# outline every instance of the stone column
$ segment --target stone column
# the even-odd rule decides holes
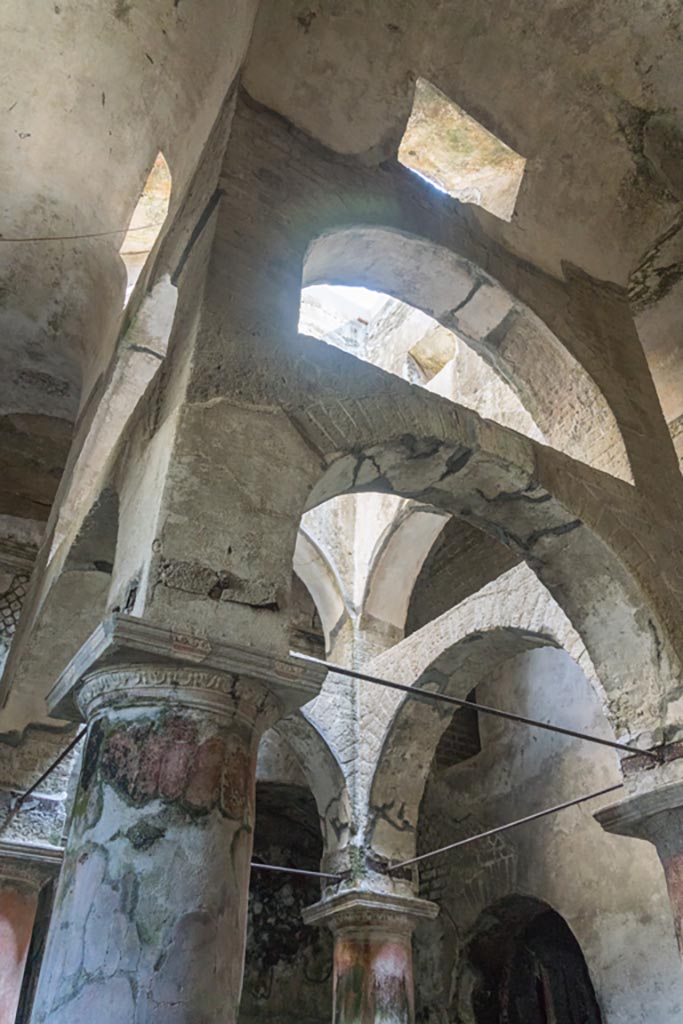
[[[54,847],[45,847],[38,844],[0,841],[0,1024],[14,1024],[24,979],[24,974],[41,888],[59,869],[61,862],[61,849]]]
[[[619,803],[599,810],[594,817],[607,832],[643,839],[655,845],[664,870],[679,950],[683,959],[683,782],[678,782],[628,797]]]
[[[32,1017],[35,1024],[231,1024],[236,1020],[242,981],[254,809],[256,755],[260,734],[282,714],[314,693],[308,668],[224,644],[199,644],[203,665],[190,665],[185,658],[197,646],[165,635],[158,628],[119,619],[113,641],[93,636],[55,690],[56,706],[63,716],[74,696],[89,727],[72,823]]]
[[[439,910],[435,904],[413,897],[363,891],[347,891],[323,900],[304,911],[304,919],[307,924],[326,923],[334,934],[333,1024],[411,1024],[414,1020],[414,985],[412,961],[412,933],[419,919],[433,919]]]

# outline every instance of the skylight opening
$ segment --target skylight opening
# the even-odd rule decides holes
[[[341,286],[322,284],[308,287],[302,290],[298,331],[365,358],[363,351],[367,326],[386,303],[390,301],[390,296],[357,286]]]
[[[163,154],[159,152],[146,181],[135,209],[119,252],[125,265],[128,277],[124,305],[125,306],[149,255],[159,237],[169,209],[172,183],[171,173]]]
[[[399,149],[398,158],[403,165],[438,188],[462,202],[480,206],[501,219],[511,221],[527,161],[485,128],[427,80],[417,78],[412,111]]]

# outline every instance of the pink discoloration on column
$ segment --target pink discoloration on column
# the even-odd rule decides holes
[[[334,955],[334,1019],[337,1024],[379,1024],[410,1024],[414,1019],[414,992],[411,939],[410,934],[393,938],[380,934],[364,939],[345,937],[342,933],[337,936]]]
[[[306,923],[326,922],[335,935],[333,1024],[414,1024],[414,986],[412,962],[412,932],[419,919],[434,917],[438,909],[434,904],[413,897],[362,891],[348,891],[324,900],[304,912]]]
[[[37,907],[37,893],[27,892],[12,887],[7,882],[5,887],[0,890],[0,1024],[14,1024],[17,1007],[20,995],[25,965]]]
[[[603,808],[594,815],[605,831],[646,840],[655,846],[664,870],[679,952],[683,959],[683,782],[674,782],[633,795],[617,804]]]
[[[193,670],[189,685],[168,687],[166,672],[138,669],[144,702],[137,696],[129,669],[119,677],[114,669],[95,689],[96,701],[83,698],[85,710],[96,709],[89,735],[73,821],[32,1018],[34,1024],[92,1024],[92,1007],[98,1005],[98,1024],[235,1024],[242,980],[254,808],[256,752],[260,735],[276,716],[279,707],[261,684],[229,682],[221,690],[222,678]]]

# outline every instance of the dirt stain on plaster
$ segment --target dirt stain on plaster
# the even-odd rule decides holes
[[[255,609],[277,611],[279,607],[276,586],[267,582],[253,581],[242,578],[227,570],[217,570],[199,563],[180,560],[165,560],[160,564],[158,582],[167,588],[199,596],[203,596],[215,601],[226,601],[246,605]]]
[[[133,6],[128,0],[115,0],[114,11],[114,17],[118,20],[128,22],[130,13]]]
[[[296,20],[303,29],[304,33],[308,34],[314,21],[318,13],[312,10],[308,10],[308,11],[297,16]]]

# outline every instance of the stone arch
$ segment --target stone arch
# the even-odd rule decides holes
[[[172,174],[163,152],[159,151],[151,165],[134,209],[126,232],[119,249],[119,255],[125,267],[127,276],[126,303],[142,271],[144,266],[160,236],[166,221],[171,200],[172,184]]]
[[[292,577],[288,600],[289,626],[289,643],[291,651],[310,656],[321,658],[326,657],[326,645],[324,631],[317,607],[310,592],[295,570]]]
[[[387,527],[379,541],[371,565],[362,602],[361,624],[375,620],[381,620],[402,633],[413,587],[426,557],[445,526],[447,519],[442,513],[411,503],[406,503]]]
[[[665,528],[655,534],[647,524],[651,514],[636,491],[621,482],[582,465],[438,397],[424,395],[402,381],[369,367],[358,384],[350,373],[348,394],[341,398],[330,388],[315,402],[290,407],[289,414],[327,467],[309,496],[309,508],[340,493],[375,489],[413,499],[458,516],[493,535],[521,557],[547,586],[583,638],[597,671],[618,712],[617,730],[642,735],[644,744],[661,741],[667,700],[678,684],[681,669],[677,654],[683,643],[679,634],[681,585],[680,556],[675,536]],[[325,354],[334,380],[344,373],[347,355],[329,348]]]
[[[319,546],[301,525],[297,535],[293,563],[294,571],[306,587],[317,609],[324,631],[326,649],[329,653],[332,638],[338,633],[348,618],[348,610],[342,585],[331,563]]]
[[[97,491],[107,473],[111,458],[136,408],[164,361],[175,321],[178,292],[168,275],[163,275],[140,302],[132,321],[128,325],[108,369],[101,396],[96,408],[74,440],[75,460],[65,493],[59,506],[49,557],[50,561],[88,508],[88,502]]]
[[[273,728],[273,732],[287,743],[294,753],[302,769],[317,805],[323,841],[325,870],[334,871],[338,852],[344,849],[348,841],[352,826],[352,810],[344,772],[320,724],[303,708],[281,720]]]
[[[420,689],[424,688],[465,698],[481,678],[511,658],[526,651],[547,646],[562,648],[578,663],[606,706],[605,693],[577,631],[527,567],[517,566],[478,593],[374,660],[370,670],[373,674]],[[399,692],[386,692],[379,703],[368,693],[360,729],[372,720],[374,734],[380,737],[376,748],[365,751],[375,766],[369,788],[367,835],[366,840],[374,855],[389,861],[407,859],[414,855],[420,803],[436,747],[452,718],[454,708],[432,701],[420,701]]]
[[[615,415],[595,382],[548,326],[529,306],[521,302],[485,271],[451,249],[412,234],[385,227],[367,225],[335,229],[314,239],[308,248],[303,271],[303,286],[320,283],[361,285],[393,296],[423,311],[468,343],[495,371],[513,389],[550,445],[581,461],[633,483],[627,451]]]
[[[549,1019],[564,1021],[580,1019],[588,1024],[602,1024],[602,1016],[586,961],[576,938],[564,918],[548,904],[532,896],[516,894],[507,897],[484,910],[468,937],[459,968],[456,990],[458,1017],[464,1024],[497,1024],[503,1011],[509,1024],[536,1024]]]

